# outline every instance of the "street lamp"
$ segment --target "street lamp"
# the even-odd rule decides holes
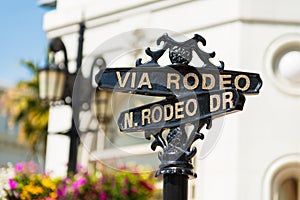
[[[77,90],[80,90],[80,98],[71,100],[76,76],[80,71],[83,55],[82,54],[83,50],[84,32],[85,28],[84,23],[80,23],[78,47],[76,70],[73,74],[68,71],[68,61],[67,52],[64,44],[60,38],[55,38],[50,41],[47,63],[46,68],[39,70],[39,95],[42,100],[46,100],[48,102],[59,102],[71,106],[71,104],[78,109],[73,110],[73,114],[72,125],[70,129],[67,133],[70,138],[70,143],[68,167],[68,172],[76,172],[77,156],[79,142],[79,135],[76,128],[75,123],[80,121],[79,114],[80,116],[80,110],[86,107],[91,109],[90,100],[93,91],[91,86],[94,79],[93,69],[88,77],[79,76],[77,82],[82,83],[76,86]],[[112,117],[112,111],[110,106],[108,105],[111,99],[112,91],[96,90],[95,97],[95,106],[98,120],[100,124],[104,125],[104,131],[106,126],[110,121]],[[96,70],[107,67],[103,57],[99,56],[95,58],[92,67]],[[81,129],[79,133],[85,133]],[[87,106],[83,105],[90,104]]]
[[[49,54],[47,60],[47,64],[45,68],[39,70],[39,93],[40,99],[48,101],[48,102],[53,101],[57,101],[62,99],[65,86],[68,67],[67,55],[65,47],[63,43],[60,38],[56,38],[50,41]],[[61,56],[63,53],[63,57]]]
[[[42,100],[46,100],[48,102],[62,102],[67,105],[71,106],[72,101],[71,98],[76,73],[72,74],[68,72],[68,63],[67,52],[64,44],[60,38],[55,38],[50,41],[46,68],[39,70],[39,95]],[[69,160],[68,163],[68,172],[75,172],[77,163],[77,156],[79,140],[79,137],[75,126],[74,119],[72,119],[72,124],[71,128],[67,132],[67,134],[70,138]]]
[[[60,102],[70,106],[72,93],[70,90],[73,86],[76,74],[77,73],[71,74],[68,71],[68,61],[67,52],[64,44],[60,38],[55,38],[50,41],[48,55],[47,64],[44,69],[39,70],[39,95],[42,100],[46,100],[48,102]],[[67,134],[70,138],[69,160],[68,163],[68,172],[75,172],[77,163],[77,156],[79,140],[78,136],[79,137],[72,118],[72,125],[70,129]]]
[[[111,102],[112,94],[112,90],[101,90],[98,88],[96,89],[95,98],[95,106],[98,122],[102,125],[104,125],[105,131],[107,125],[111,120],[113,113],[111,106],[108,104]],[[106,63],[103,57],[98,56],[100,57],[96,57],[94,61],[93,68],[99,70],[106,67]]]
[[[102,90],[97,89],[96,94],[96,108],[97,118],[99,122],[100,123],[106,125],[109,123],[113,115],[111,107],[109,105],[110,101],[111,103],[112,91],[108,91]]]

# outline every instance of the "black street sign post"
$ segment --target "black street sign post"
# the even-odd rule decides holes
[[[143,63],[141,59],[136,60],[136,67],[130,68],[107,68],[102,70],[97,74],[96,79],[99,89],[103,89],[135,94],[165,97],[163,100],[127,110],[122,112],[118,120],[118,125],[121,131],[127,132],[140,131],[144,131],[146,140],[155,137],[150,147],[154,151],[158,146],[164,150],[158,154],[161,164],[156,172],[156,176],[163,175],[163,196],[164,200],[186,200],[188,192],[188,179],[198,177],[194,171],[191,159],[194,157],[197,151],[196,147],[192,147],[193,143],[199,139],[204,139],[204,135],[200,132],[203,127],[210,128],[212,124],[212,119],[238,111],[243,110],[245,99],[244,95],[253,94],[258,94],[263,82],[258,74],[246,72],[224,70],[224,64],[221,60],[219,67],[210,62],[210,58],[216,56],[214,52],[208,53],[199,48],[198,42],[205,46],[207,41],[201,36],[195,33],[194,37],[184,42],[177,42],[171,38],[166,34],[157,39],[157,44],[164,43],[163,48],[157,51],[153,51],[149,48],[146,49],[146,54],[152,58],[149,62]],[[169,57],[172,64],[165,66],[160,66],[157,61],[169,49]],[[196,67],[188,65],[192,58],[194,51],[204,64],[200,67]],[[188,134],[185,128],[187,124],[193,124],[193,130]],[[165,139],[162,133],[168,131]]]

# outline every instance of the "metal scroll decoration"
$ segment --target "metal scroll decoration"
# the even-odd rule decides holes
[[[207,53],[198,46],[199,41],[205,47],[206,41],[202,36],[195,34],[193,38],[183,42],[178,42],[174,40],[166,34],[158,38],[157,45],[163,42],[163,46],[161,50],[153,51],[148,47],[145,51],[147,55],[151,57],[150,61],[142,63],[142,59],[136,59],[136,67],[132,68],[107,68],[100,71],[96,78],[99,89],[108,89],[116,91],[136,94],[158,96],[166,96],[164,100],[124,111],[120,115],[118,124],[121,131],[129,132],[136,131],[144,131],[146,139],[154,138],[150,148],[154,151],[160,146],[163,151],[159,152],[158,156],[161,162],[160,169],[156,172],[156,176],[163,174],[170,174],[185,175],[192,178],[198,177],[193,169],[192,160],[197,151],[196,147],[191,147],[196,140],[204,140],[204,135],[200,132],[204,128],[209,129],[212,125],[212,119],[221,116],[242,110],[245,102],[245,94],[258,94],[262,84],[259,74],[246,72],[230,71],[224,70],[224,62],[220,61],[219,67],[215,65],[209,60],[215,56],[215,52]],[[172,64],[165,66],[159,66],[158,61],[168,49],[169,53],[169,58]],[[193,57],[193,50],[204,63],[202,67],[194,67],[189,65]],[[188,134],[186,130],[186,124],[192,125],[192,131]]]
[[[199,57],[204,63],[204,67],[216,67],[220,69],[224,69],[224,62],[220,60],[220,66],[216,66],[212,63],[211,63],[209,59],[215,57],[215,52],[208,53],[200,49],[197,42],[201,42],[204,47],[206,45],[206,41],[203,37],[198,34],[195,34],[194,37],[184,42],[178,42],[174,40],[166,34],[157,39],[157,45],[164,41],[164,45],[162,49],[154,52],[149,49],[151,48],[147,48],[145,52],[148,55],[153,59],[145,64],[149,64],[153,63],[157,64],[158,59],[162,56],[167,49],[169,49],[169,57],[172,64],[189,64],[192,59],[192,53],[194,50]],[[136,60],[136,66],[142,66],[141,59]]]

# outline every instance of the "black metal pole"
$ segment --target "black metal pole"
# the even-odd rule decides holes
[[[77,65],[77,70],[81,67],[82,63],[83,53],[83,47],[84,39],[85,25],[82,21],[80,24],[79,33],[78,49],[77,56],[77,61],[76,59],[77,64],[76,67]]]
[[[166,174],[162,177],[164,178],[163,183],[163,200],[187,200],[188,196],[188,176],[184,175],[172,174]]]
[[[77,166],[77,156],[78,152],[79,138],[75,125],[74,120],[72,120],[72,126],[69,132],[70,142],[69,153],[68,170],[69,173],[75,173]]]
[[[191,160],[196,153],[196,148],[190,149],[191,144],[198,139],[203,139],[203,135],[193,131],[188,139],[184,127],[173,127],[168,133],[166,142],[162,136],[162,131],[154,135],[155,139],[151,146],[152,150],[155,150],[157,146],[161,146],[164,151],[158,156],[161,161],[161,163],[159,167],[160,169],[156,171],[156,176],[163,175],[163,200],[188,200],[188,178],[196,178],[197,174],[194,172],[193,167]]]
[[[73,115],[72,124],[71,130],[69,131],[70,143],[69,153],[68,172],[71,173],[75,173],[77,166],[77,162],[78,146],[80,142],[78,133],[75,124],[74,120],[78,120],[78,113],[77,113],[73,111]],[[76,73],[82,65],[83,49],[84,35],[85,27],[84,23],[80,23],[79,34],[78,45],[77,60],[77,64]],[[71,97],[72,96],[73,88],[75,82],[76,74],[75,75],[73,74],[69,74],[68,77],[70,81],[69,80],[68,86],[67,88],[71,89],[69,92],[69,97]]]

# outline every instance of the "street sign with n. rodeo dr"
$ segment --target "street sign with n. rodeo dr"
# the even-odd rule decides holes
[[[156,176],[164,174],[164,200],[187,200],[187,178],[197,176],[193,170],[192,159],[197,150],[192,144],[198,139],[204,139],[204,135],[200,132],[203,127],[210,128],[212,119],[244,109],[245,95],[252,94],[258,94],[263,82],[258,74],[238,71],[224,70],[224,64],[221,60],[219,66],[214,64],[209,60],[215,56],[214,52],[208,53],[199,48],[198,41],[205,47],[206,41],[202,36],[195,34],[193,38],[183,42],[177,42],[166,34],[157,39],[157,44],[164,43],[162,49],[153,52],[150,48],[146,48],[146,54],[153,58],[148,62],[142,63],[140,58],[136,62],[136,67],[128,68],[107,68],[102,70],[97,74],[96,79],[99,89],[103,89],[135,94],[165,97],[163,100],[138,107],[129,109],[121,113],[118,120],[118,125],[120,130],[125,132],[144,131],[147,139],[153,136],[154,140],[151,146],[153,151],[159,146],[164,150],[157,155],[161,161],[160,168],[156,173]],[[159,66],[158,59],[169,49],[169,57],[172,64],[165,66]],[[192,66],[188,64],[192,59],[194,51],[203,62],[203,66]],[[193,125],[191,130],[185,127],[190,124]],[[186,130],[190,130],[188,134]]]
[[[204,120],[211,118],[214,116],[219,116],[243,109],[243,106],[245,101],[245,97],[234,89],[226,89],[217,91],[207,92],[193,96],[191,95],[175,98],[171,98],[139,107],[130,109],[121,113],[118,122],[121,131],[131,132],[134,131],[141,131],[157,129],[177,127],[183,124]]]

